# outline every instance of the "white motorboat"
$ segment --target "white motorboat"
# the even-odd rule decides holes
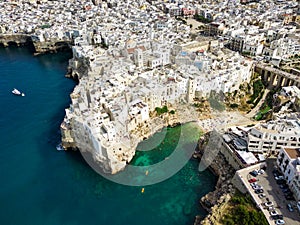
[[[21,96],[25,96],[25,94],[20,92],[20,91],[15,88],[14,88],[12,92],[13,94]]]

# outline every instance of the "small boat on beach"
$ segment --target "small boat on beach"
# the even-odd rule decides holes
[[[15,88],[12,90],[12,93],[15,95],[21,96],[25,96],[25,94],[20,92],[20,91]]]

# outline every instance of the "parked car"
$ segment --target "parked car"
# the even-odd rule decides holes
[[[276,220],[281,219],[282,220],[283,219],[283,215],[276,215],[272,216],[272,219]]]
[[[284,189],[288,188],[288,185],[287,184],[282,184],[278,186],[282,189]]]
[[[287,207],[290,212],[293,212],[294,211],[292,205],[291,204],[287,204]]]
[[[278,215],[278,212],[275,210],[271,211],[270,210],[270,215],[273,216]]]
[[[276,220],[275,224],[277,225],[281,225],[285,224],[285,221],[281,219],[277,219],[279,220]]]
[[[293,200],[291,201],[295,200],[294,196],[292,195],[285,195],[286,200]]]
[[[265,191],[262,189],[256,189],[254,192],[257,194],[263,193]]]
[[[263,189],[264,188],[260,185],[256,185],[251,187],[255,190],[259,189]]]
[[[257,179],[256,178],[252,178],[248,180],[249,183],[253,183],[257,181]]]
[[[288,193],[286,194],[292,193],[290,189],[288,188],[286,189],[282,189],[283,194],[284,193]]]
[[[262,193],[258,195],[259,198],[263,198],[266,197],[266,194]]]
[[[256,182],[252,183],[250,183],[250,186],[253,187],[258,185],[258,183]]]
[[[258,169],[258,174],[264,174],[266,172],[262,169],[260,169],[259,171]]]
[[[276,183],[279,184],[286,184],[286,181],[284,180],[276,180]]]
[[[275,180],[283,180],[285,178],[281,175],[279,176],[275,176]]]
[[[273,202],[269,201],[270,202],[266,202],[263,204],[267,207],[269,207],[273,206]]]
[[[275,178],[276,175],[277,177],[281,175],[281,173],[276,169],[272,171],[272,172]]]
[[[288,193],[284,193],[284,196],[293,196],[293,193],[291,192],[286,192]]]
[[[252,170],[254,171],[249,172],[249,174],[255,177],[259,174],[258,173],[256,170]]]

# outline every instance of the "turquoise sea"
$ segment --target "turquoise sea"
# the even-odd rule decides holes
[[[0,224],[7,225],[98,225],[184,225],[193,224],[194,219],[197,214],[205,216],[206,212],[199,206],[199,199],[208,192],[213,190],[217,178],[209,171],[197,172],[198,162],[191,159],[182,170],[166,181],[153,185],[144,187],[144,193],[141,193],[141,187],[133,187],[117,184],[107,180],[92,170],[83,159],[79,152],[67,151],[57,151],[55,147],[60,141],[59,126],[64,116],[64,110],[70,103],[69,95],[76,84],[65,76],[68,60],[72,55],[65,53],[35,56],[26,48],[9,47],[11,48],[0,48],[0,179]],[[165,140],[151,151],[143,152],[138,152],[132,163],[139,166],[148,165],[165,159],[171,153],[175,143],[174,138],[180,131],[180,127],[166,129],[167,134]],[[150,139],[140,144],[138,148],[141,149],[156,141],[157,134]],[[197,139],[198,132],[193,136],[187,136],[184,148]],[[26,97],[14,96],[11,92],[14,87],[25,93]],[[191,130],[187,125],[184,129]]]

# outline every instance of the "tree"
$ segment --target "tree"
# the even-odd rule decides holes
[[[158,115],[160,115],[164,113],[167,113],[168,111],[168,110],[167,106],[163,106],[162,108],[158,107],[155,108],[155,112],[156,111]]]

